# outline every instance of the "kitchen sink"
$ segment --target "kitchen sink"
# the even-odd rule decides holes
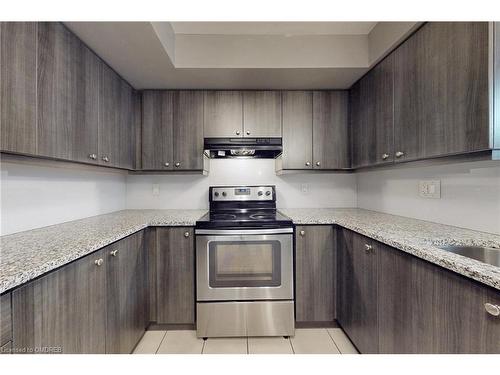
[[[480,261],[484,263],[490,264],[494,266],[500,267],[500,248],[493,248],[473,246],[453,245],[448,245],[440,248],[443,250],[457,254]]]

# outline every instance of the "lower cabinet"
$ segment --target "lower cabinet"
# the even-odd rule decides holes
[[[500,353],[500,317],[491,315],[485,310],[485,304],[500,305],[500,291],[494,289],[428,262],[343,228],[339,241],[338,259],[339,295],[338,322],[359,350],[364,353]]]
[[[195,323],[195,263],[194,230],[192,227],[157,227],[156,232],[156,301],[157,309],[156,318],[158,324],[188,324],[190,325]]]
[[[12,292],[13,342],[13,351],[20,353],[130,353],[144,332],[146,324],[147,291],[142,280],[146,278],[146,262],[142,244],[143,233],[139,232],[31,282]]]
[[[295,284],[295,298],[296,322],[333,322],[336,317],[336,261],[335,230],[332,225],[315,225],[311,226],[296,226]]]
[[[377,283],[378,269],[377,257],[378,249],[372,240],[347,230],[341,230],[339,234],[338,267],[338,291],[339,295],[338,322],[356,346],[361,353],[378,353],[378,312],[377,305],[378,287]]]

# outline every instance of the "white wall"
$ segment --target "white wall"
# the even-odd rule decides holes
[[[2,161],[0,168],[1,172],[1,235],[8,234],[109,212],[124,209],[126,198],[126,175],[122,172],[111,171],[106,169],[96,170],[83,169],[83,167],[72,165],[48,166],[23,164]]]
[[[358,207],[431,221],[493,233],[500,234],[500,164],[496,162],[476,162],[470,163],[424,167],[410,167],[403,169],[396,169],[357,173],[357,193]],[[418,180],[439,179],[441,183],[441,199],[431,199],[421,198],[418,194]]]
[[[356,178],[354,174],[298,174],[279,176],[275,175],[275,160],[263,159],[212,159],[210,163],[210,171],[209,176],[183,175],[128,175],[127,180],[127,208],[208,208],[208,186],[219,185],[271,184],[276,186],[278,207],[296,208],[303,207],[351,207],[356,206]],[[154,183],[160,185],[160,193],[157,197],[152,195],[152,187]],[[307,183],[309,190],[306,194],[300,190],[303,183]]]

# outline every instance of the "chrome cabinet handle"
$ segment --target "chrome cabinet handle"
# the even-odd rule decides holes
[[[181,163],[180,162],[176,162],[175,165],[175,167],[178,167],[176,168],[180,167]]]
[[[190,233],[186,231],[184,234],[184,237],[188,238],[190,235]]]
[[[97,159],[97,155],[93,153],[94,154],[89,154],[89,158],[93,160],[96,160]]]
[[[169,162],[165,162],[164,165],[165,167],[169,167],[170,165],[170,163]]]
[[[320,166],[321,164],[318,160],[316,163],[316,166]]]
[[[302,230],[299,232],[300,236],[304,237],[305,236],[305,232],[306,231]]]
[[[404,152],[398,151],[395,153],[395,155],[398,159],[399,158],[403,156],[404,154]]]
[[[251,133],[248,129],[246,132],[247,135],[250,135]]]
[[[238,130],[234,133],[236,133],[236,135],[240,135],[242,133]]]
[[[116,257],[117,256],[118,250],[112,250],[110,253],[111,256]]]
[[[104,162],[109,162],[109,160],[110,160],[108,156],[103,156],[102,159]]]
[[[382,159],[384,160],[388,159],[390,155],[388,153],[384,153],[383,155],[382,153]]]
[[[372,251],[373,251],[373,246],[369,244],[365,244],[365,252],[368,253]]]
[[[100,266],[103,264],[103,259],[101,258],[94,261],[95,265]]]
[[[308,160],[305,164],[305,166],[310,166],[311,164]]]
[[[485,309],[487,312],[489,314],[496,317],[500,316],[500,306],[498,305],[493,304],[489,303],[485,303],[484,305]]]

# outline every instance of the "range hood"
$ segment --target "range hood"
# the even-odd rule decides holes
[[[211,158],[276,158],[282,151],[282,138],[204,138],[204,149],[207,155]]]

